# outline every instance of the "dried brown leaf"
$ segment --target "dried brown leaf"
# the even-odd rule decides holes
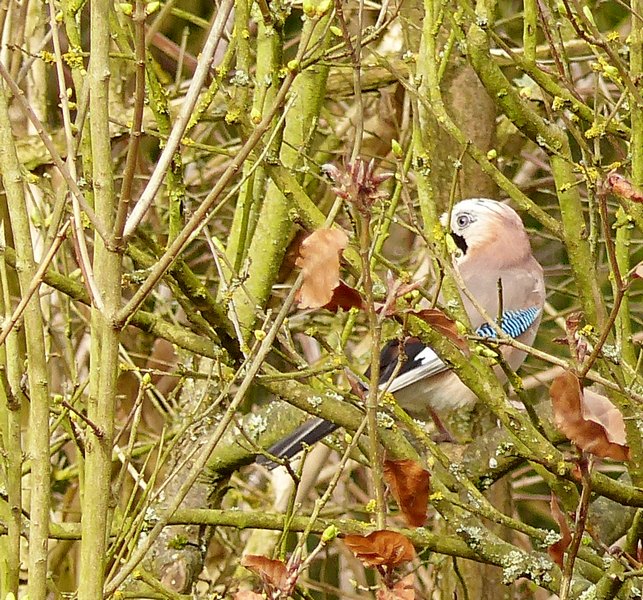
[[[364,308],[364,301],[360,293],[355,289],[340,281],[339,283],[332,292],[331,299],[323,308],[336,313],[339,309],[348,310],[352,308]]]
[[[382,566],[390,568],[411,560],[415,557],[415,550],[410,540],[400,533],[386,530],[377,530],[366,536],[356,535],[348,535],[343,538],[344,542],[360,561],[367,566]]]
[[[299,308],[319,308],[325,306],[331,301],[334,289],[339,285],[340,255],[342,251],[348,245],[348,236],[342,231],[338,229],[319,229],[310,234],[301,244],[299,250],[299,256],[296,261],[296,265],[301,268],[304,279],[298,295]]]
[[[569,546],[572,540],[572,535],[565,516],[559,506],[556,496],[552,493],[550,503],[552,515],[559,526],[560,530],[561,539],[548,547],[548,554],[561,569],[563,569],[564,563],[564,552]]]
[[[586,388],[583,392],[582,415],[585,419],[600,424],[605,430],[605,434],[609,442],[615,444],[622,446],[627,446],[627,440],[624,421],[621,413],[611,402],[608,398]]]
[[[552,402],[555,426],[581,449],[602,458],[610,458],[622,461],[629,459],[629,449],[626,438],[623,417],[616,407],[605,397],[589,390],[583,390],[577,377],[574,373],[567,371],[556,377],[550,388],[550,395]]]
[[[415,591],[414,587],[415,577],[413,573],[408,575],[397,581],[390,587],[379,588],[376,595],[376,600],[415,600]]]
[[[245,555],[241,561],[241,565],[247,568],[260,577],[263,583],[269,585],[273,588],[286,591],[289,587],[288,576],[289,576],[287,567],[282,561],[268,558],[260,555]]]
[[[433,329],[437,331],[446,337],[451,341],[459,348],[464,351],[468,351],[468,345],[465,339],[458,331],[456,322],[439,309],[429,308],[428,309],[414,310],[408,312],[421,319]]]
[[[607,176],[607,184],[611,192],[623,198],[639,203],[643,203],[643,193],[634,187],[631,181],[618,173],[612,172]]]
[[[384,478],[408,524],[415,527],[420,527],[424,525],[427,515],[428,498],[430,489],[430,473],[415,461],[408,459],[403,460],[385,460],[384,465]]]

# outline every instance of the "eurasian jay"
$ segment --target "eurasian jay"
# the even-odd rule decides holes
[[[488,323],[488,317],[497,318],[500,301],[502,312],[501,328],[508,335],[527,345],[532,345],[541,319],[545,296],[543,269],[533,256],[528,237],[518,213],[507,205],[490,199],[475,198],[460,201],[452,208],[449,231],[457,249],[452,258],[454,268],[459,274],[462,282],[476,302],[472,302],[467,293],[461,293],[462,301],[474,331],[479,335],[492,338],[496,336],[496,330]],[[398,403],[414,417],[459,409],[474,403],[477,398],[444,363],[433,350],[415,338],[409,338],[402,343],[397,340],[388,343],[381,352],[380,387],[393,393]],[[278,457],[291,458],[305,446],[315,443],[337,427],[332,423],[316,418],[305,423],[286,438],[271,447],[268,452]],[[502,355],[514,371],[523,363],[526,353],[504,345]],[[504,374],[499,367],[495,367],[497,376],[504,380]],[[474,304],[482,308],[486,315],[481,314]],[[442,224],[446,226],[447,215],[443,215]],[[400,359],[402,351],[406,356]]]

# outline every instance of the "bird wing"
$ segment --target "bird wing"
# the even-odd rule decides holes
[[[402,389],[422,379],[430,377],[447,370],[447,366],[431,348],[425,345],[416,338],[411,338],[403,344],[403,350],[407,357],[403,362],[394,379],[390,382],[390,377],[395,371],[399,358],[396,358],[392,370],[388,364],[383,368],[379,386],[392,393]],[[399,348],[399,342],[392,342],[397,343]]]
[[[394,340],[388,343],[382,351],[381,366],[380,387],[392,393],[405,388],[423,379],[431,377],[445,371],[449,368],[440,358],[435,351],[416,338],[409,338],[404,342]],[[503,311],[501,327],[504,332],[513,338],[519,337],[537,320],[541,312],[539,307],[535,306],[523,309]],[[486,323],[476,329],[476,334],[482,337],[495,338],[497,334],[490,324]],[[402,364],[392,382],[391,377],[394,373],[401,359]],[[400,359],[400,350],[406,354],[406,358]]]

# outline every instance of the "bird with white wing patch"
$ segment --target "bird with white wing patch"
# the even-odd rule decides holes
[[[474,198],[458,202],[451,211],[448,229],[457,249],[452,258],[453,267],[465,290],[460,294],[474,332],[483,337],[496,337],[496,329],[488,322],[502,313],[499,325],[506,334],[526,345],[532,345],[538,329],[545,300],[545,288],[542,268],[533,255],[528,236],[519,215],[507,205],[490,199]],[[385,346],[381,355],[380,387],[393,393],[399,404],[411,415],[420,418],[438,412],[452,411],[475,403],[476,397],[444,363],[434,351],[415,338],[407,338],[404,342],[392,341]],[[305,423],[289,436],[268,449],[272,455],[286,458],[294,456],[303,446],[315,443],[337,427],[333,424],[318,418]],[[502,355],[512,369],[517,370],[525,359],[526,353],[510,346],[503,346]],[[497,377],[504,378],[502,370],[496,366]],[[445,227],[448,216],[444,215],[441,221]]]

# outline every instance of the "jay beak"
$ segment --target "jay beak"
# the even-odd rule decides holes
[[[461,201],[454,206],[450,217],[449,229],[458,251],[451,259],[469,293],[486,313],[494,318],[502,308],[501,328],[509,336],[531,346],[536,336],[545,299],[545,288],[542,268],[533,256],[528,237],[521,219],[512,208],[495,200],[475,198]],[[382,349],[381,360],[380,387],[392,392],[400,405],[412,416],[421,418],[440,412],[448,412],[471,405],[476,401],[476,397],[442,361],[434,351],[416,338],[408,338],[403,342],[391,341]],[[315,443],[338,427],[317,417],[308,421],[267,451],[281,458],[292,458],[305,446]],[[479,335],[492,338],[497,334],[486,317],[480,314],[466,294],[462,294],[462,300],[473,329]],[[513,370],[518,369],[526,357],[524,353],[506,345],[502,350],[504,358]],[[501,368],[495,367],[497,377],[504,379]],[[502,297],[499,297],[498,281],[501,281]],[[447,215],[443,215],[442,222],[446,227]],[[406,355],[400,362],[401,352]]]

